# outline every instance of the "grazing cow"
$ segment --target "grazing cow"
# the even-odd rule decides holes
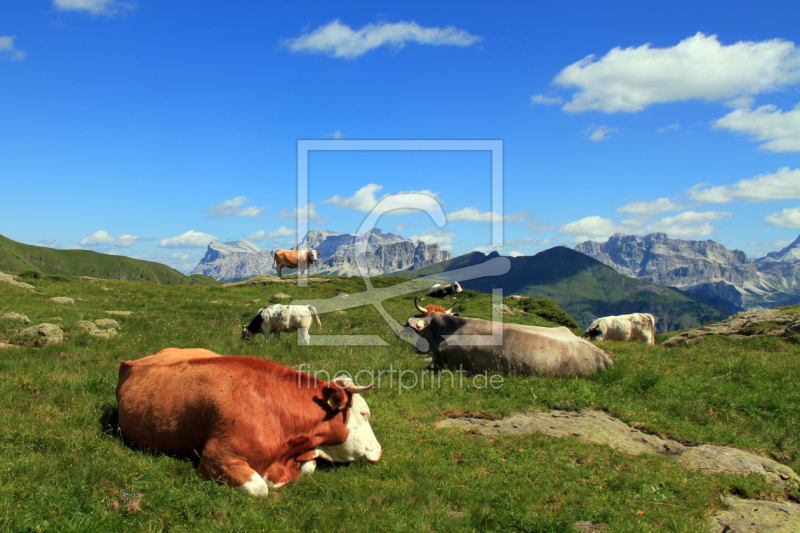
[[[646,344],[655,345],[655,319],[653,315],[648,313],[635,313],[626,315],[604,317],[594,320],[584,335],[584,338],[597,341],[609,340],[626,341],[640,340]]]
[[[432,286],[428,293],[428,296],[438,298],[443,298],[449,296],[453,294],[462,292],[462,288],[458,282],[454,282],[454,283],[446,285],[436,284]]]
[[[300,345],[306,345],[310,343],[310,336],[308,331],[315,318],[321,332],[321,324],[316,309],[312,306],[274,304],[261,309],[248,326],[242,326],[242,340],[249,340],[254,335],[260,332],[264,335],[266,341],[269,341],[270,334],[275,333],[278,342],[282,331],[289,332],[300,331]]]
[[[275,251],[273,256],[278,277],[281,277],[281,272],[282,268],[299,268],[300,273],[304,273],[310,265],[318,260],[318,255],[315,249],[302,252],[295,250],[284,250],[280,249]]]
[[[200,475],[232,486],[252,496],[267,496],[269,489],[279,487],[301,475],[312,474],[316,467],[316,457],[336,462],[378,461],[383,452],[369,424],[370,409],[359,393],[373,386],[356,387],[348,377],[327,382],[258,357],[222,356],[206,350],[170,348],[136,361],[123,361],[120,366],[116,395],[119,408],[119,427],[127,440],[151,451],[180,457],[199,458],[197,470]]]
[[[425,317],[409,319],[408,323],[419,335],[415,348],[419,351],[430,351],[432,355],[431,370],[438,370],[446,367],[476,373],[487,371],[561,377],[577,376],[582,377],[602,371],[614,362],[606,353],[589,342],[576,336],[566,327],[550,328],[512,324],[496,324],[502,329],[503,345],[482,345],[474,339],[463,336],[484,336],[488,341],[493,329],[493,322],[485,320],[450,316],[440,313],[434,313]]]
[[[450,308],[446,310],[442,307],[434,304],[430,304],[423,308],[417,302],[417,298],[415,297],[414,301],[415,307],[423,314],[419,316],[426,316],[433,313],[443,313],[447,315],[459,316],[453,313],[453,310],[456,304],[454,303]]]

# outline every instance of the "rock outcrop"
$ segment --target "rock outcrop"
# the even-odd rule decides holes
[[[697,342],[704,337],[715,335],[722,335],[737,338],[745,338],[755,336],[779,337],[789,339],[800,332],[800,314],[788,314],[779,309],[761,309],[742,312],[732,316],[725,320],[680,333],[662,343],[664,347],[686,346]]]
[[[734,312],[750,308],[786,305],[800,301],[800,263],[786,262],[784,258],[794,258],[794,252],[800,253],[800,249],[788,247],[770,259],[759,262],[751,262],[743,251],[729,250],[724,246],[710,240],[698,241],[671,239],[664,233],[655,233],[643,236],[615,234],[603,244],[589,241],[578,244],[574,249],[600,261],[627,276],[645,279],[662,285],[702,294],[711,298]]]
[[[64,334],[60,327],[57,325],[49,323],[42,323],[22,330],[20,333],[24,335],[34,335],[38,337],[34,344],[41,347],[50,344],[57,344],[62,342],[64,338]]]
[[[379,229],[373,229],[368,236],[365,263],[370,277],[397,271],[412,270],[452,258],[449,252],[440,250],[438,244],[428,245],[421,242],[416,243],[392,233],[384,233]],[[262,251],[254,244],[244,240],[231,243],[211,243],[205,256],[192,273],[206,275],[221,281],[249,278],[260,275],[275,273],[273,251]],[[355,259],[356,236],[328,231],[310,230],[301,242],[300,248],[316,249],[320,260],[309,269],[310,274],[319,273],[347,276],[361,275]]]

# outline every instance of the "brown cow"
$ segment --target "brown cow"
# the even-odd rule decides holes
[[[129,441],[152,451],[183,457],[200,457],[197,473],[222,483],[226,483],[254,496],[266,496],[268,491],[315,470],[317,457],[336,462],[365,461],[376,462],[383,453],[369,424],[369,408],[359,393],[372,387],[356,387],[348,377],[328,382],[260,358],[236,356],[221,356],[207,350],[170,348],[136,361],[123,361],[120,366],[116,395],[119,407],[119,428]]]
[[[454,303],[450,308],[446,310],[442,307],[434,304],[430,304],[423,308],[417,302],[417,298],[415,297],[414,301],[415,307],[423,314],[420,316],[427,316],[433,313],[443,313],[447,315],[459,316],[455,314],[454,315],[453,310],[456,304]]]
[[[303,252],[296,250],[284,250],[280,249],[275,251],[273,256],[278,276],[281,277],[281,272],[282,268],[299,268],[301,274],[306,271],[309,266],[318,260],[318,255],[316,250],[310,250]]]

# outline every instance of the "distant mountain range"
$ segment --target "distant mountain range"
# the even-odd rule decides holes
[[[437,244],[426,245],[391,233],[384,233],[379,229],[373,229],[369,235],[366,258],[366,265],[371,277],[394,272],[412,270],[450,259],[451,253],[439,249]],[[273,250],[261,250],[254,244],[243,239],[232,243],[210,243],[206,253],[192,274],[203,274],[221,281],[249,278],[257,275],[275,273]],[[319,261],[309,269],[309,273],[348,276],[360,275],[355,259],[355,235],[324,231],[310,230],[301,243],[301,248],[312,249],[318,251]]]
[[[87,250],[61,250],[19,243],[0,235],[0,271],[8,273],[18,273],[28,270],[38,271],[47,275],[80,276],[135,281],[146,281],[166,285],[175,285],[198,284],[217,285],[216,281],[208,277],[199,275],[186,276],[180,272],[162,263],[140,260],[122,256],[115,256]]]
[[[623,275],[593,258],[565,247],[555,247],[532,256],[508,257],[512,267],[505,275],[460,282],[463,288],[490,294],[493,288],[502,288],[504,296],[516,294],[551,299],[585,328],[597,317],[642,312],[652,313],[656,318],[656,329],[661,332],[698,326],[707,321],[724,319],[730,314],[728,310],[704,295],[668,288],[652,282]],[[441,263],[410,272],[394,274],[409,277],[419,275],[434,275],[479,264],[498,256],[497,251],[486,255],[479,252],[473,252]]]
[[[734,312],[752,308],[790,305],[800,302],[800,237],[781,251],[768,253],[765,257],[750,261],[744,252],[737,250],[729,250],[724,246],[710,240],[698,241],[671,239],[664,233],[655,233],[643,236],[615,234],[602,244],[589,241],[578,244],[575,249],[613,268],[621,274],[650,281],[658,284],[705,295]]]

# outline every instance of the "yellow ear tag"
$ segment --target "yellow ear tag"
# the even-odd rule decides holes
[[[417,326],[419,328],[423,328],[425,325],[426,324],[422,321],[418,321]]]
[[[333,397],[329,397],[329,398],[327,401],[327,402],[331,408],[335,408],[335,403]]]

